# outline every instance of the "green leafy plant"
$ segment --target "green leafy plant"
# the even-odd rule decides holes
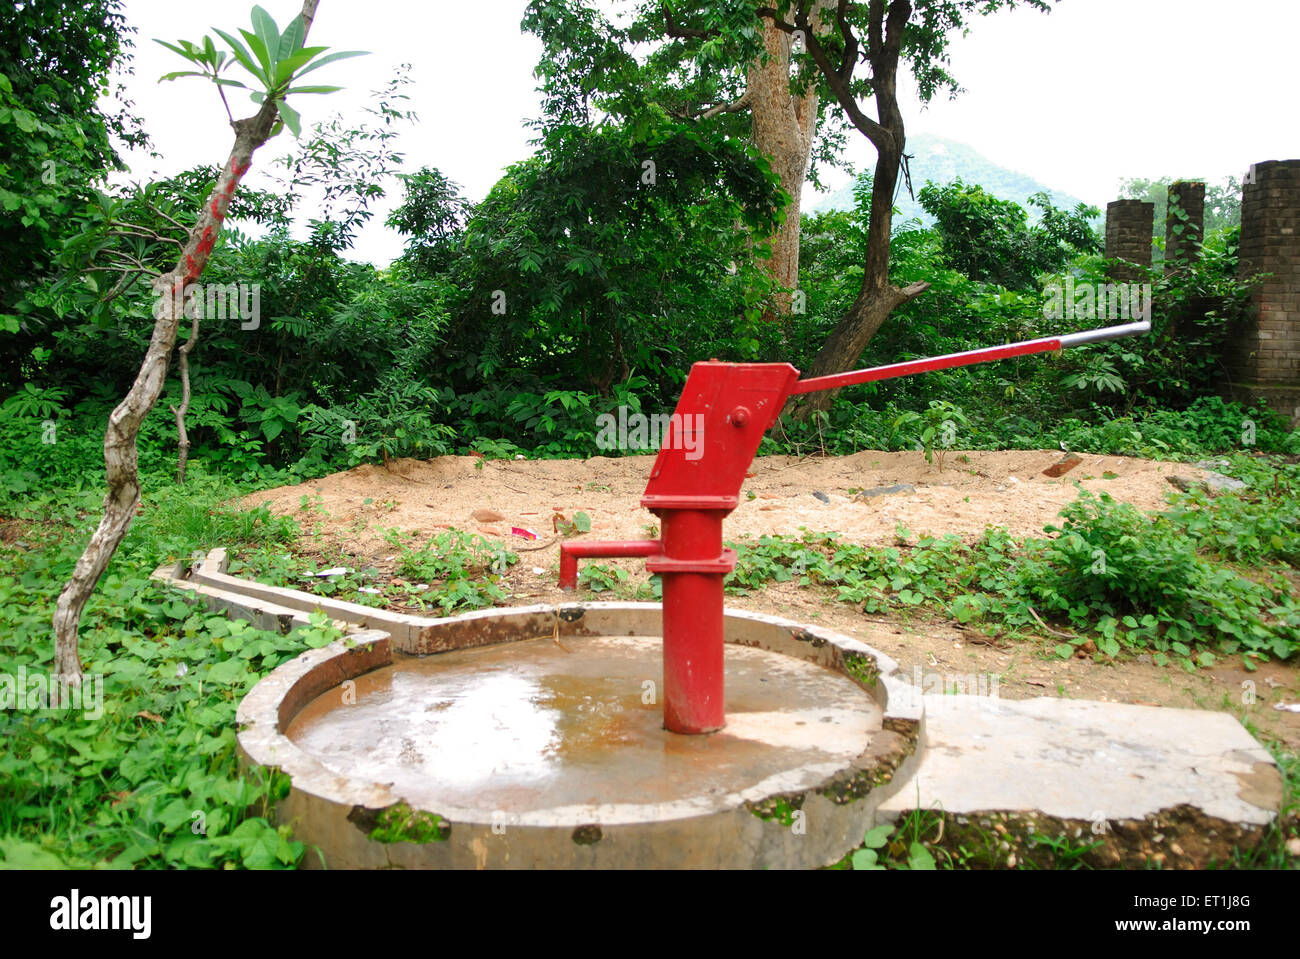
[[[102,685],[102,716],[91,720],[79,712],[11,709],[0,711],[0,732],[8,745],[0,757],[0,856],[6,867],[217,868],[292,868],[307,851],[287,827],[272,824],[274,806],[288,793],[288,778],[271,770],[242,770],[237,755],[235,712],[239,701],[261,676],[307,649],[333,643],[340,634],[322,614],[313,615],[310,626],[282,636],[209,612],[148,578],[155,564],[213,545],[282,542],[294,528],[259,509],[244,513],[224,505],[233,491],[198,471],[191,485],[177,489],[162,470],[152,482],[161,498],[137,521],[87,610],[86,625],[95,638],[85,648],[87,678]],[[80,537],[75,526],[96,495],[63,491],[9,504],[33,528],[25,541],[0,546],[0,630],[6,637],[6,667],[44,675],[50,668],[49,620],[56,584],[78,557]]]
[[[579,572],[578,583],[593,592],[620,591],[625,587],[629,578],[628,572],[621,568],[592,563],[584,565]]]
[[[383,843],[408,842],[421,844],[444,841],[450,836],[450,825],[440,815],[415,810],[405,803],[398,803],[381,811],[376,818],[376,824],[369,834],[371,840]]]
[[[342,88],[334,86],[292,86],[303,76],[332,62],[366,54],[361,51],[343,51],[322,56],[328,48],[323,46],[303,47],[306,31],[302,16],[296,17],[281,34],[273,18],[261,6],[254,6],[252,13],[253,30],[239,29],[247,44],[219,29],[214,31],[228,46],[228,51],[218,50],[211,38],[205,36],[199,45],[182,39],[175,44],[160,40],[156,41],[195,65],[198,70],[178,71],[163,75],[162,81],[187,76],[202,76],[215,83],[225,104],[224,86],[249,89],[244,83],[220,76],[233,63],[237,63],[259,82],[260,89],[250,90],[250,99],[259,104],[268,99],[274,101],[282,123],[298,138],[301,131],[300,116],[284,99],[291,94],[328,94]]]
[[[561,536],[566,537],[589,532],[591,528],[591,520],[589,515],[583,511],[576,511],[571,520],[562,515],[557,513],[553,522],[555,531]]]
[[[396,568],[398,575],[430,584],[429,601],[438,604],[445,614],[458,610],[482,608],[508,599],[509,594],[500,584],[501,577],[510,566],[519,563],[518,555],[492,543],[481,536],[452,529],[432,537],[418,548],[412,548],[398,532],[392,530],[386,537],[387,541],[402,549]]]

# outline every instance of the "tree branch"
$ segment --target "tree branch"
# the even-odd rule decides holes
[[[120,278],[110,291],[100,299],[105,303],[111,302],[128,290],[139,277],[153,277],[150,272],[138,270],[127,270],[122,272]]]
[[[166,220],[175,227],[183,231],[188,232],[188,228],[180,222],[166,213],[155,204],[146,200],[145,203],[149,210],[161,218]]]
[[[871,0],[868,15],[868,56],[874,59],[880,53],[883,46],[883,25],[885,17],[885,6],[886,0]],[[841,0],[839,15],[842,32],[846,27],[845,10],[846,0]]]
[[[764,7],[757,10],[757,15],[770,19],[775,27],[786,32],[793,32],[796,28],[803,31],[807,48],[818,68],[826,79],[829,87],[855,127],[880,150],[893,146],[893,136],[887,129],[867,116],[856,101],[850,89],[851,69],[848,76],[843,76],[831,63],[826,50],[807,21],[805,13],[801,10],[796,19],[796,24],[791,24],[781,18],[773,8]],[[854,61],[848,61],[851,68]],[[845,23],[841,21],[841,31]]]
[[[751,93],[747,90],[741,97],[734,101],[718,104],[708,108],[697,114],[698,118],[702,120],[707,120],[724,113],[740,112],[749,108],[751,100]]]
[[[661,6],[665,19],[665,35],[677,39],[698,39],[715,37],[720,35],[720,31],[716,28],[708,30],[681,27],[676,24],[667,2],[661,2]]]
[[[178,350],[180,372],[182,387],[182,397],[180,406],[170,406],[175,419],[178,438],[178,459],[176,483],[181,486],[184,482],[190,446],[185,420],[185,416],[189,409],[191,397],[191,388],[188,363],[189,354],[197,343],[199,335],[200,319],[199,309],[193,309],[191,336]]]
[[[910,18],[913,9],[909,0],[893,0],[889,8],[885,38],[881,53],[887,56],[896,57],[901,51],[906,24]]]
[[[847,0],[839,0],[836,13],[837,23],[844,42],[844,48],[841,58],[840,67],[837,74],[846,84],[850,81],[858,60],[859,46],[858,40],[847,20]],[[873,8],[876,2],[883,2],[883,0],[873,0]]]
[[[774,27],[788,33],[792,33],[796,29],[796,25],[782,19],[780,15],[776,9],[771,7],[760,7],[755,11],[758,18],[766,18],[771,20]]]
[[[100,251],[104,256],[111,257],[115,257],[119,261],[118,265],[109,267],[109,269],[120,269],[123,263],[128,267],[137,271],[149,273],[154,276],[158,275],[156,270],[152,270],[141,261],[135,257],[118,250],[109,249]]]
[[[120,236],[134,236],[159,242],[172,243],[183,250],[184,244],[176,238],[163,235],[143,227],[135,229],[123,229],[114,227],[113,234]],[[137,226],[133,224],[122,224],[122,226]]]

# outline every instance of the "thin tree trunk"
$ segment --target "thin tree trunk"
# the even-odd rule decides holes
[[[132,388],[110,415],[104,443],[107,490],[102,518],[59,597],[53,620],[55,639],[54,672],[70,684],[80,684],[82,668],[78,646],[78,629],[85,605],[130,526],[140,500],[137,439],[141,425],[162,391],[183,312],[184,290],[201,276],[220,232],[231,197],[251,165],[253,153],[268,140],[277,120],[276,100],[268,97],[256,115],[232,123],[236,138],[228,160],[204,206],[174,269],[152,281],[161,301],[150,344]],[[303,0],[304,38],[312,23],[319,0]]]
[[[191,337],[178,349],[180,373],[182,385],[182,397],[180,407],[171,406],[175,418],[178,438],[178,447],[177,484],[183,486],[190,446],[185,420],[189,408],[191,396],[191,387],[189,375],[188,356],[198,341],[200,321],[198,305],[194,303],[193,310]]]
[[[846,315],[837,325],[815,357],[810,376],[821,376],[850,369],[858,361],[870,340],[893,310],[924,292],[930,285],[921,282],[902,289],[889,280],[889,270],[893,199],[898,180],[904,141],[900,117],[896,129],[895,144],[880,148],[876,165],[863,280],[859,293]],[[814,409],[827,409],[834,393],[809,394],[808,398]]]

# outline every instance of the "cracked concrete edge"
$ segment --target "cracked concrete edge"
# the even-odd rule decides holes
[[[382,784],[366,783],[335,774],[282,733],[297,712],[320,694],[355,677],[392,663],[390,635],[380,630],[358,630],[325,647],[307,651],[277,668],[257,683],[236,709],[237,740],[243,763],[275,768],[290,776],[293,791],[307,788],[327,794],[339,802],[374,807],[386,807],[398,799]]]
[[[443,840],[384,843],[368,838],[377,807],[348,806],[293,792],[277,811],[280,822],[294,822],[296,836],[313,835],[320,846],[328,849],[328,868],[491,869],[572,868],[617,869],[779,869],[814,868],[839,861],[847,850],[860,843],[865,827],[861,808],[838,805],[821,796],[811,796],[803,807],[807,815],[808,830],[802,834],[774,820],[764,820],[741,808],[694,818],[619,825],[589,823],[576,826],[532,827],[451,821]],[[304,866],[319,867],[319,859],[309,853]]]
[[[686,804],[661,821],[625,823],[530,822],[526,824],[494,823],[484,810],[420,809],[440,816],[451,830],[446,841],[383,843],[368,838],[378,813],[406,800],[378,784],[348,783],[296,748],[280,732],[317,688],[334,688],[349,668],[376,668],[361,657],[343,661],[339,643],[320,651],[319,659],[306,654],[274,671],[245,699],[247,719],[256,709],[264,736],[245,745],[246,732],[240,734],[241,747],[253,761],[276,764],[294,780],[292,790],[277,812],[279,821],[294,823],[297,834],[327,851],[331,868],[810,868],[832,864],[860,842],[886,792],[877,773],[876,756],[841,769],[790,796],[805,815],[801,832],[756,810],[757,800],[700,815]],[[656,604],[610,604],[504,610],[524,628],[539,610],[549,625],[565,610],[571,618],[563,621],[567,635],[609,634],[613,620],[632,636],[659,620]],[[746,645],[782,647],[830,658],[840,637],[823,630],[825,642],[816,646],[793,635],[803,627],[774,617],[739,613],[727,624]],[[874,738],[904,740],[901,734],[880,730]],[[869,648],[848,640],[848,651],[864,654]],[[886,784],[899,767],[885,765]],[[316,682],[310,677],[328,669],[331,675]],[[898,756],[915,750],[899,745]]]
[[[257,628],[285,635],[295,629],[309,626],[308,614],[300,610],[250,598],[240,592],[210,586],[183,579],[182,563],[158,568],[150,578],[189,593],[195,598],[201,600],[212,610],[248,621]]]
[[[323,648],[306,651],[268,674],[240,701],[236,713],[237,740],[241,765],[277,768],[296,781],[330,781],[331,790],[360,804],[388,805],[397,800],[378,784],[363,785],[334,774],[282,734],[281,729],[304,704],[331,686],[391,662],[391,644],[388,632],[347,627],[343,638]],[[215,611],[246,620],[255,626],[286,634],[292,629],[310,627],[309,613],[184,578],[191,565],[185,561],[160,567],[150,577],[185,592]],[[209,552],[206,564],[225,566],[225,549],[221,548]]]
[[[983,838],[979,831],[994,828],[1001,833],[1003,854],[1022,853],[1025,840],[1034,833],[1098,844],[1082,860],[1097,868],[1144,868],[1152,865],[1176,868],[1202,868],[1230,860],[1233,849],[1251,849],[1261,842],[1278,815],[1283,800],[1281,775],[1271,755],[1231,715],[1207,711],[1194,711],[1201,720],[1234,726],[1245,738],[1242,746],[1224,753],[1250,767],[1250,774],[1233,771],[1242,787],[1272,793],[1265,799],[1238,796],[1252,807],[1249,814],[1226,817],[1192,796],[1180,802],[1170,797],[1147,808],[1106,817],[1099,829],[1098,821],[1045,810],[1042,804],[1027,803],[1016,807],[957,803],[948,809],[940,797],[925,801],[921,793],[935,791],[935,783],[922,790],[920,753],[906,782],[900,778],[895,794],[913,790],[914,800],[901,802],[889,795],[877,809],[875,825],[895,825],[919,809],[934,814],[949,827],[939,829],[947,847],[958,848],[964,836],[975,849]],[[1014,701],[1015,708],[1058,712],[1059,701],[1047,697]],[[1116,705],[1135,712],[1155,708],[1072,700],[1066,710],[1097,710]],[[923,747],[933,759],[948,746],[942,737],[923,736]],[[933,722],[943,721],[943,712],[934,713],[931,705],[925,715]],[[998,710],[999,701],[979,703],[980,708]],[[1160,708],[1161,715],[1179,711]]]

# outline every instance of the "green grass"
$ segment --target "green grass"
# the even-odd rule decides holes
[[[237,490],[217,480],[201,477],[183,491],[158,487],[103,579],[83,616],[81,650],[88,690],[100,688],[102,710],[7,709],[0,712],[0,734],[7,745],[0,757],[0,866],[279,868],[296,866],[305,852],[287,828],[269,824],[269,806],[288,787],[285,777],[239,771],[234,718],[238,702],[262,675],[308,648],[326,645],[340,634],[321,616],[308,628],[283,637],[191,607],[174,592],[147,579],[157,564],[220,544],[284,542],[292,537],[293,525],[272,519],[264,509],[242,512],[220,504]],[[7,672],[46,675],[52,663],[51,615],[59,588],[70,573],[96,512],[88,494],[42,495],[15,505],[10,514],[36,523],[0,549],[0,626]]]

